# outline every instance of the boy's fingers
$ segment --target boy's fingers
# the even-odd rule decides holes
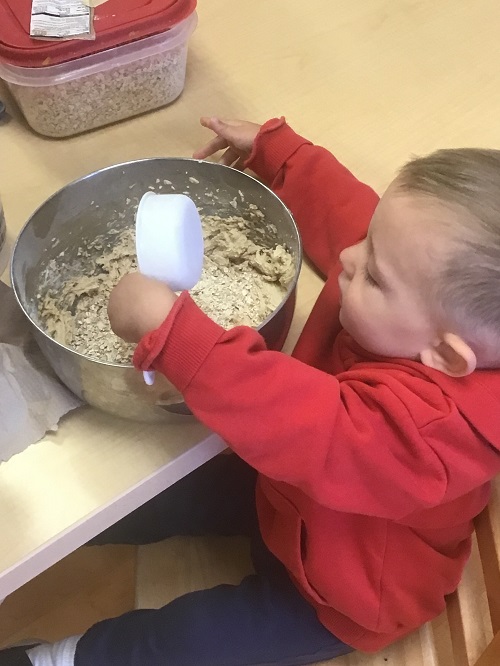
[[[239,159],[238,153],[231,148],[228,148],[223,154],[219,160],[219,164],[220,163],[224,165],[230,166]]]
[[[237,138],[238,132],[243,121],[235,120],[227,120],[216,117],[202,117],[200,120],[201,125],[211,130],[220,136],[225,138],[229,142]]]
[[[226,139],[221,136],[216,136],[204,146],[193,153],[193,157],[196,159],[203,159],[223,149],[228,147],[228,143]]]
[[[211,129],[211,124],[214,119],[213,117],[212,117],[205,116],[200,118],[200,124],[204,127]]]
[[[200,124],[204,127],[211,130],[215,133],[219,135],[224,136],[228,128],[228,124],[216,117],[201,117],[200,120]]]
[[[232,166],[233,166],[233,168],[243,171],[244,169],[245,159],[240,157]]]
[[[200,118],[200,124],[205,127],[214,131],[218,130],[214,128],[217,128],[225,127],[238,125],[240,121],[234,121],[222,119],[215,116],[210,117],[206,116]]]

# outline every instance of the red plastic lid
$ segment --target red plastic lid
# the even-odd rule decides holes
[[[109,0],[94,9],[94,27],[96,34],[96,40],[85,40],[79,39],[59,41],[32,40],[29,34],[32,0],[0,0],[0,61],[23,67],[43,67],[69,61],[168,30],[190,15],[195,9],[197,0]]]

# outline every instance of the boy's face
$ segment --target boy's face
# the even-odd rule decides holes
[[[450,218],[454,213],[437,201],[401,192],[393,183],[381,199],[373,216],[366,239],[342,252],[340,258],[343,270],[339,278],[342,301],[340,313],[341,324],[364,349],[377,355],[405,358],[418,358],[421,351],[433,344],[439,335],[438,324],[430,306],[430,288],[445,258],[450,236],[440,222]]]

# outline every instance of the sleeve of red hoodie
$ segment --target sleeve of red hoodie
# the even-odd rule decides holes
[[[361,182],[326,149],[316,146],[293,131],[286,123],[284,118],[270,120],[263,125],[256,139],[252,153],[245,166],[253,170],[289,207],[300,230],[305,253],[323,275],[327,275],[328,271],[343,249],[363,239],[379,197],[369,186]]]
[[[362,375],[347,372],[338,378],[318,370],[284,354],[267,350],[261,335],[247,326],[225,331],[202,312],[185,291],[161,327],[145,336],[136,350],[134,361],[139,369],[155,368],[165,374],[181,393],[195,416],[220,435],[237,454],[266,476],[293,485],[323,505],[341,511],[399,518],[423,507],[436,505],[458,489],[449,487],[447,470],[439,438],[425,437],[425,429],[444,419],[452,438],[463,444],[466,437],[460,416],[432,383],[401,373],[367,371]],[[307,230],[311,254],[326,273],[333,254],[349,235],[364,235],[374,196],[325,151],[316,149],[283,124],[261,135],[252,163],[287,195],[287,202],[297,216],[308,216],[301,228]],[[308,172],[323,185],[317,208],[298,201],[305,193],[299,184]],[[328,253],[325,249],[325,231],[318,222],[331,216]],[[315,154],[325,170],[320,176],[314,165]],[[360,214],[352,195],[359,192],[362,202]],[[297,184],[296,198],[287,182],[288,176]]]

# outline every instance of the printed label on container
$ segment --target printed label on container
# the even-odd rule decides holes
[[[92,12],[90,7],[78,0],[32,0],[30,32],[31,37],[56,38],[69,38],[75,36],[88,35],[92,34]]]

